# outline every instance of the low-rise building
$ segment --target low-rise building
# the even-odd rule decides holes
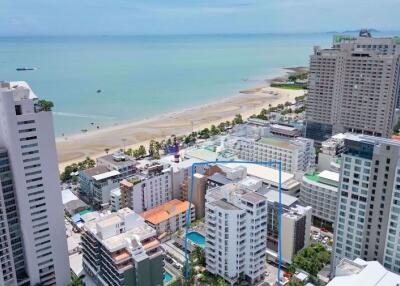
[[[278,190],[279,182],[279,170],[275,169],[275,165],[266,165],[239,163],[230,163],[222,165],[229,168],[238,168],[239,166],[245,169],[244,178],[247,174],[247,176],[254,177],[259,179],[263,181],[263,186],[273,189]],[[281,189],[283,193],[292,195],[293,196],[298,196],[300,191],[300,183],[296,180],[295,175],[284,171],[281,171]]]
[[[167,237],[171,234],[184,227],[187,221],[186,216],[187,212],[189,208],[189,201],[182,201],[175,199],[140,214],[144,218],[146,222],[156,230],[158,235],[162,237]],[[191,204],[191,209],[189,218],[191,222],[195,220],[195,208],[194,204]]]
[[[130,176],[134,174],[135,175],[137,162],[133,158],[126,155],[121,151],[119,151],[112,154],[110,154],[100,157],[96,159],[97,166],[105,166],[109,171],[114,170],[119,172],[121,177],[122,178]]]
[[[73,216],[76,214],[86,210],[89,209],[89,206],[78,198],[70,189],[65,189],[61,191],[62,197],[62,202],[64,206],[64,210],[68,216]]]
[[[104,166],[98,166],[79,172],[79,180],[81,188],[80,191],[83,196],[94,208],[98,209],[109,204],[110,200],[110,192],[117,187],[121,178],[121,173],[116,170],[111,170]]]
[[[205,219],[206,229],[206,267],[209,272],[220,276],[232,284],[237,282],[241,274],[244,274],[247,280],[252,284],[261,281],[265,274],[266,265],[265,261],[266,251],[267,219],[267,202],[265,197],[245,188],[241,184],[232,183],[208,191],[206,197],[206,215]]]
[[[238,152],[239,159],[255,161],[259,162],[278,161],[282,161],[282,170],[293,174],[297,172],[306,172],[315,168],[315,149],[313,140],[305,138],[299,137],[292,139],[284,139],[274,136],[270,137],[262,137],[258,139],[242,137],[237,138],[237,140],[233,145],[233,149]],[[272,168],[278,168],[275,164]]]
[[[325,170],[333,170],[337,171],[341,167],[337,165],[337,159],[340,157],[344,150],[344,140],[346,135],[342,133],[339,133],[326,140],[321,143],[321,147],[318,156],[318,170],[322,171]]]
[[[344,258],[339,263],[336,267],[335,274],[335,278],[328,283],[327,286],[340,286],[344,285],[349,286],[396,286],[400,285],[400,275],[395,273],[391,272],[383,267],[379,262],[375,261],[365,261],[357,257],[354,261]]]
[[[156,230],[146,224],[143,218],[128,208],[124,208],[115,213],[103,215],[98,214],[97,218],[85,224],[82,236],[83,266],[86,273],[91,276],[97,285],[101,286],[108,285],[123,286],[127,285],[138,286],[156,286],[163,285],[163,256],[160,247],[160,243],[156,238]]]
[[[305,206],[311,206],[313,210],[313,216],[325,223],[332,225],[335,222],[336,216],[338,195],[339,173],[326,170],[320,173],[305,174],[302,178],[300,196],[300,203]]]

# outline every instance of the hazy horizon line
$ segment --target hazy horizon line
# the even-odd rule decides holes
[[[118,34],[119,33],[105,34],[94,33],[92,34],[74,34],[70,33],[64,34],[0,34],[0,37],[4,38],[9,37],[60,37],[105,37],[140,36],[203,36],[225,36],[266,35],[304,35],[327,34],[347,34],[358,33],[356,32],[361,29],[350,29],[343,31],[337,31],[333,30],[329,31],[306,31],[290,32],[286,31],[278,32],[246,32],[234,33],[226,32],[204,33],[131,33],[133,34],[128,33]],[[393,30],[388,30],[372,28],[368,30],[375,30],[371,33],[396,33],[400,32],[400,28]]]

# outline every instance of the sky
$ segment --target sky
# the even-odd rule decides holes
[[[166,34],[270,33],[313,32],[340,31],[356,29],[367,27],[385,31],[400,31],[399,13],[400,9],[400,0],[0,0],[0,35],[103,35]]]

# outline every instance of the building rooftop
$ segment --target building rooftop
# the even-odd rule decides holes
[[[257,142],[262,144],[269,145],[284,149],[294,150],[297,148],[287,140],[277,138],[269,137],[264,137],[260,139]]]
[[[146,224],[143,218],[128,208],[125,208],[113,213],[100,213],[96,212],[98,216],[94,216],[92,220],[86,222],[84,226],[87,231],[89,231],[111,252],[128,247],[134,239],[140,241],[153,237],[155,237],[156,233],[155,229]],[[123,232],[121,233],[117,232],[117,229],[112,226],[115,225],[120,225],[122,228],[122,222],[124,222]]]
[[[194,149],[188,150],[185,152],[185,156],[192,158],[198,159],[202,161],[216,161],[218,155],[217,153],[206,149],[198,148],[199,149]]]
[[[103,174],[109,172],[109,169],[105,166],[98,166],[88,169],[82,171],[86,176],[91,177],[101,174]]]
[[[182,213],[186,213],[186,212],[189,208],[189,202],[187,201],[182,201],[175,199],[154,208],[140,214],[145,220],[153,224],[154,225],[158,224],[171,218]],[[192,209],[194,207],[193,203],[192,205]]]
[[[113,171],[108,171],[108,172],[92,176],[93,179],[97,181],[103,180],[106,179],[117,176],[121,175],[120,174],[120,172],[116,170],[111,170]]]
[[[175,162],[175,158],[174,155],[169,155],[164,157],[163,157],[159,160],[161,163],[168,164],[172,167],[173,171],[176,172],[180,170],[180,169],[184,169],[189,168],[195,163],[203,162],[204,161],[196,158],[184,158],[181,154],[179,162]]]
[[[271,128],[275,128],[284,130],[294,132],[299,130],[295,127],[281,124],[271,124],[270,126]]]
[[[238,165],[243,166],[247,169],[247,174],[250,176],[256,177],[262,180],[267,183],[277,187],[279,182],[279,170],[270,167],[257,164],[235,163],[228,163],[223,165],[228,167],[233,168]],[[296,179],[295,181],[294,175],[283,171],[281,173],[281,178],[282,188],[286,189],[290,189],[300,185],[300,184]]]
[[[69,202],[72,201],[80,199],[69,189],[65,189],[61,191],[62,197],[62,202],[64,205]]]
[[[329,170],[325,170],[320,173],[313,173],[305,174],[304,177],[305,178],[313,182],[314,182],[315,185],[319,185],[324,188],[332,189],[333,190],[337,190],[337,187],[339,183],[339,173],[330,171]]]
[[[116,153],[106,155],[101,157],[97,158],[97,161],[104,161],[113,165],[123,167],[127,165],[133,164],[137,163],[136,162],[133,158],[126,155],[122,152],[114,152]]]
[[[365,261],[358,258],[353,261],[347,259],[343,259],[336,268],[336,277],[327,284],[327,286],[340,286],[344,285],[349,286],[396,286],[400,285],[400,275],[389,271],[384,268],[379,262],[375,261]]]
[[[247,201],[252,203],[257,204],[261,202],[265,201],[265,197],[257,193],[253,192],[247,192],[241,196],[241,198]]]
[[[14,91],[14,99],[15,101],[19,101],[29,99],[37,99],[37,97],[27,82],[23,81],[14,81],[8,82],[4,81],[0,81],[0,91],[3,90],[10,91]]]
[[[207,179],[223,185],[231,182],[233,181],[229,179],[224,175],[222,174],[217,172],[207,178]]]
[[[326,170],[322,171],[319,175],[319,177],[324,179],[336,182],[339,182],[339,173],[330,171],[329,170]]]
[[[226,210],[241,210],[240,208],[228,202],[224,199],[222,199],[209,203],[212,205],[220,208]]]
[[[269,189],[270,190],[263,189],[258,192],[261,196],[262,195],[267,198],[267,201],[271,203],[278,203],[279,201],[279,193],[278,191]],[[283,193],[281,195],[281,201],[283,206],[289,207],[295,204],[298,200],[296,197]]]

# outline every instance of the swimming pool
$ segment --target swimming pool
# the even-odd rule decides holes
[[[205,237],[199,233],[195,231],[188,233],[187,238],[193,242],[195,244],[203,248],[205,247]]]
[[[169,273],[170,272],[164,271],[163,276],[163,284],[165,285],[169,283],[173,280],[173,276]]]

